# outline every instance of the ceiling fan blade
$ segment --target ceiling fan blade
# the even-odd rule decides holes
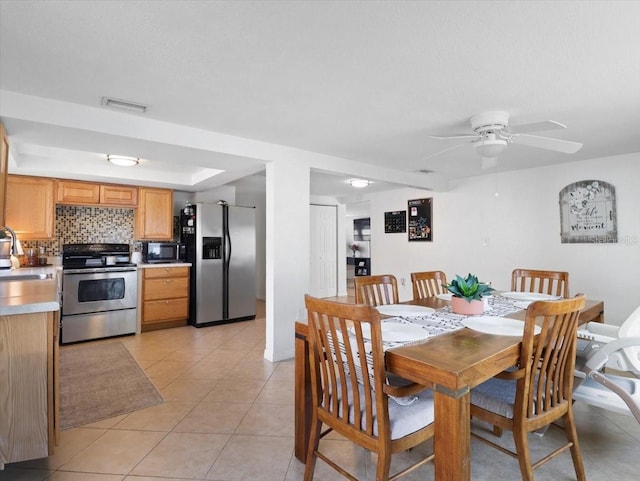
[[[456,139],[469,138],[478,139],[482,137],[476,134],[452,134],[454,135],[446,136],[440,136],[430,135],[427,137],[441,140]]]
[[[422,160],[427,160],[444,153],[458,148],[462,146],[470,145],[470,143],[468,142],[463,142],[450,147],[432,154]]]
[[[509,131],[513,133],[526,133],[547,131],[552,130],[565,129],[567,128],[564,124],[551,120],[546,121],[542,121],[533,123],[518,125],[510,126]]]
[[[523,145],[555,151],[571,154],[575,153],[581,149],[583,145],[582,143],[552,138],[538,136],[527,134],[514,134],[511,142]]]

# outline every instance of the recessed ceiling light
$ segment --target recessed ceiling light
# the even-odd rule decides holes
[[[371,181],[362,179],[352,179],[348,182],[350,183],[352,187],[358,188],[362,188],[366,187],[372,183]]]
[[[139,164],[139,160],[138,158],[116,155],[107,154],[107,159],[109,162],[119,166],[133,166]]]
[[[131,101],[124,100],[107,97],[102,97],[101,104],[108,107],[127,110],[136,112],[141,113],[145,113],[149,106]]]

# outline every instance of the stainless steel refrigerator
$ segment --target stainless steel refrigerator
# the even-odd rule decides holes
[[[186,260],[191,263],[190,306],[190,323],[198,327],[254,319],[256,315],[256,271],[255,208],[249,207],[231,206],[221,200],[217,203],[198,203],[191,205],[187,204],[181,212],[180,221],[181,242],[184,243]]]

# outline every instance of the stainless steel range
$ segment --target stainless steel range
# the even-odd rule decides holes
[[[135,333],[136,328],[137,277],[136,266],[130,263],[129,244],[101,244],[68,244],[63,246],[63,263],[61,342],[63,344]]]

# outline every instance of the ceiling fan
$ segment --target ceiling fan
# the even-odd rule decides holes
[[[477,153],[484,158],[494,158],[504,151],[509,143],[516,143],[522,145],[571,154],[576,152],[582,148],[583,144],[576,142],[535,135],[531,135],[530,132],[535,132],[566,128],[566,126],[558,122],[550,120],[515,126],[509,129],[509,114],[504,111],[489,111],[475,115],[470,120],[472,132],[442,136],[429,135],[430,138],[447,140],[454,139],[469,139],[444,150],[431,154],[428,159],[467,144],[473,145]]]

